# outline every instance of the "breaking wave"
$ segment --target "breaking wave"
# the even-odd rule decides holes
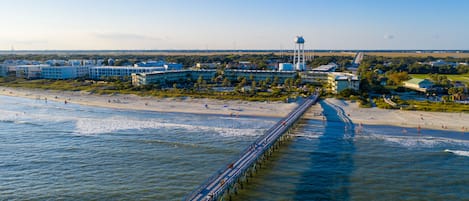
[[[252,136],[261,135],[265,129],[245,129],[238,127],[229,127],[233,125],[228,124],[219,126],[212,126],[194,125],[178,123],[172,123],[166,122],[156,119],[144,120],[132,119],[128,119],[121,117],[112,117],[110,118],[100,119],[82,118],[78,119],[76,123],[76,132],[79,134],[92,134],[111,133],[116,131],[125,130],[158,129],[183,129],[193,131],[210,131],[215,132],[223,136]]]

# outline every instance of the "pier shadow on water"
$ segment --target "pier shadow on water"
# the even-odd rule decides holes
[[[354,165],[353,156],[355,149],[353,142],[354,129],[352,123],[341,108],[335,108],[323,101],[319,101],[325,112],[327,121],[324,122],[325,126],[323,135],[318,140],[317,150],[311,150],[310,163],[311,165],[309,170],[303,173],[302,178],[297,185],[294,200],[350,200],[349,186],[350,188],[350,177],[354,170]]]

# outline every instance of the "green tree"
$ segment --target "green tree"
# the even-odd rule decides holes
[[[239,82],[237,86],[240,88],[244,87],[245,86],[247,82],[246,78],[242,78],[240,82]]]
[[[279,83],[279,78],[276,76],[275,76],[272,83],[272,86],[276,87]]]
[[[271,80],[271,78],[267,77],[265,81],[265,82],[267,85],[270,84]]]
[[[265,81],[261,81],[260,83],[260,87],[261,91],[267,91],[267,82]]]
[[[227,87],[231,86],[231,83],[229,79],[228,78],[224,78],[223,83],[222,81],[222,86]]]
[[[255,80],[253,80],[251,84],[251,93],[254,94],[256,93],[257,84]]]
[[[197,80],[197,82],[199,85],[200,87],[203,81],[203,77],[201,76],[199,76]]]
[[[395,85],[399,85],[401,82],[409,79],[408,73],[406,72],[397,72],[395,73],[390,73],[388,76],[388,77],[392,82]]]
[[[451,100],[461,100],[464,93],[464,89],[462,88],[452,87],[448,89],[448,93],[451,97]]]
[[[297,87],[299,87],[301,85],[302,81],[301,77],[298,76],[295,80],[294,86],[295,85]]]
[[[253,81],[254,80],[254,76],[251,74],[249,77],[249,81]]]

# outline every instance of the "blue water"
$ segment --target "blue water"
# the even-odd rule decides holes
[[[247,117],[232,118],[224,116],[132,111],[98,108],[52,102],[0,96],[0,200],[180,200],[220,168],[226,165],[265,130],[279,119]],[[356,133],[342,121],[330,105],[321,103],[327,112],[327,121],[302,120],[294,133],[295,137],[278,151],[245,187],[232,200],[469,200],[468,184],[469,180],[469,135],[458,132],[423,130],[420,134],[415,130],[409,128],[405,134],[402,128],[386,126],[364,126],[362,132]]]
[[[0,200],[155,200],[180,200],[212,174],[234,157],[266,129],[275,123],[277,119],[244,117],[234,118],[224,116],[145,112],[141,112],[87,107],[59,102],[33,100],[0,96]]]
[[[303,120],[294,133],[295,137],[288,145],[283,147],[251,181],[233,200],[469,200],[469,139],[469,133],[445,131],[423,130],[419,133],[416,129],[407,129],[403,133],[403,128],[388,126],[363,126],[360,133],[350,129],[345,129],[345,124],[330,105],[320,102],[327,114],[327,121]],[[452,152],[444,152],[447,148]]]

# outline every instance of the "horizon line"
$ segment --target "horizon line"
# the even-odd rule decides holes
[[[59,51],[66,52],[77,52],[81,51],[83,52],[106,51],[116,51],[123,52],[127,51],[132,52],[244,52],[242,51],[249,52],[257,52],[255,51],[264,52],[274,51],[277,52],[284,52],[293,51],[293,49],[62,49],[40,50],[36,49],[20,50],[7,50],[3,49],[5,50],[0,50],[0,52],[61,52]],[[465,52],[469,52],[469,49],[306,49],[304,50],[309,52],[313,51],[317,51],[321,52],[328,51],[348,51],[369,52],[373,52],[377,51],[379,52],[408,51],[422,51],[426,52],[431,51],[451,51],[458,52],[456,51]]]

